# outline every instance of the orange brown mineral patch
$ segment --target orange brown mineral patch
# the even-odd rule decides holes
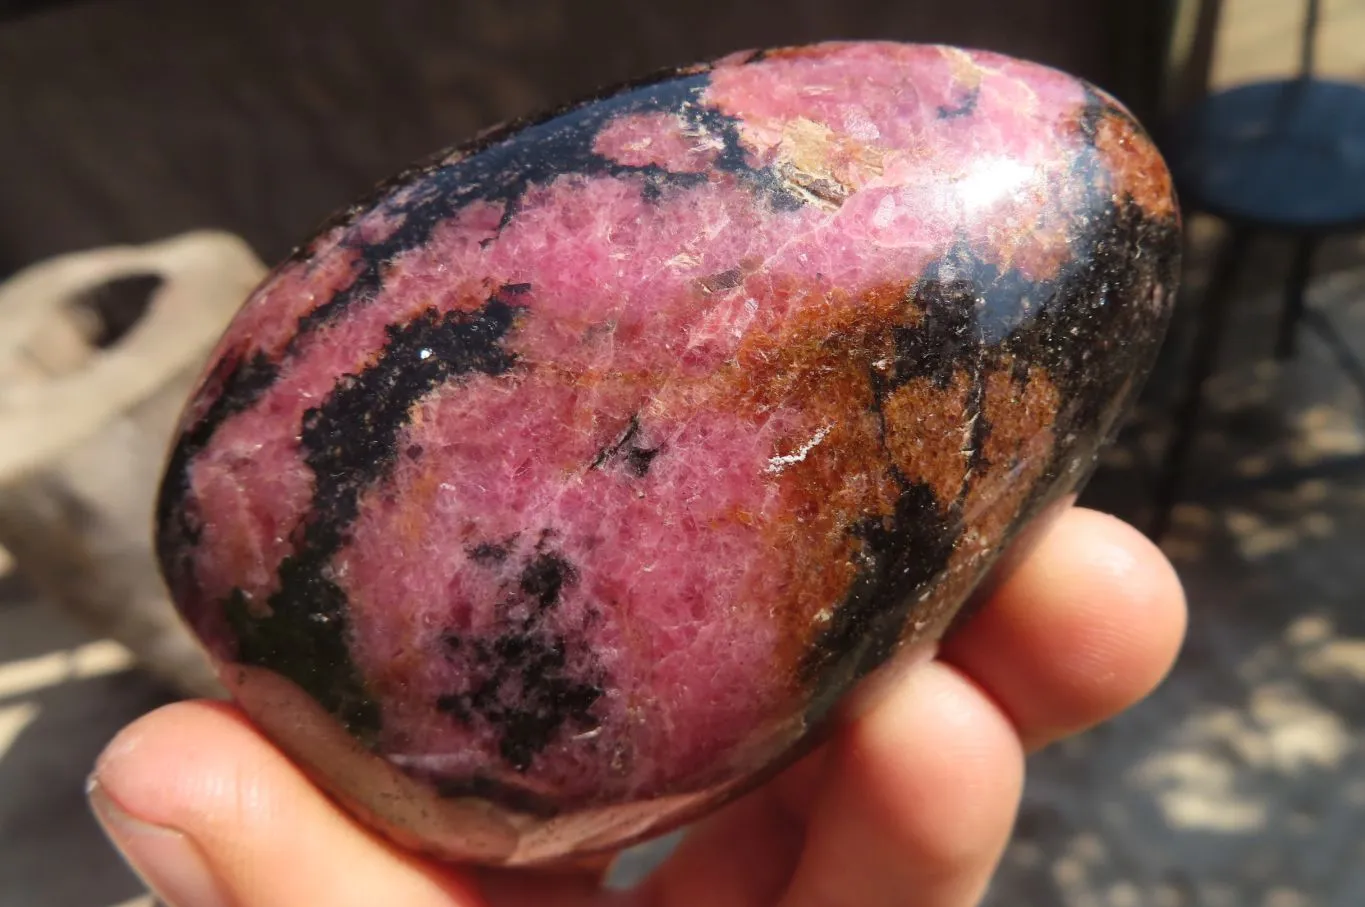
[[[933,597],[934,607],[919,617],[919,625],[906,628],[913,635],[916,631],[936,627],[952,617],[947,609],[977,583],[986,564],[986,555],[995,550],[1011,530],[1049,461],[1055,441],[1053,427],[1060,403],[1059,393],[1043,368],[1031,367],[1021,382],[1011,375],[1013,362],[1008,361],[987,376],[983,408],[989,426],[978,466],[971,475],[962,508],[964,530],[949,561],[942,584]]]
[[[966,369],[958,369],[946,387],[938,387],[932,378],[924,377],[915,378],[890,393],[883,402],[886,444],[895,465],[909,481],[929,484],[944,514],[956,501],[967,477],[972,429],[975,420],[970,411],[974,377]]]
[[[1175,197],[1170,173],[1163,159],[1135,121],[1123,112],[1109,108],[1101,117],[1096,132],[1095,144],[1113,176],[1116,193],[1129,196],[1150,216],[1158,218],[1176,217]]]

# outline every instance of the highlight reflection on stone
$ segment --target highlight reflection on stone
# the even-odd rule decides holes
[[[897,651],[936,639],[1020,527],[1082,481],[1150,364],[1167,322],[1177,265],[1179,221],[1166,168],[1142,131],[1115,101],[1070,76],[1004,57],[941,47],[852,42],[731,56],[495,132],[395,179],[327,225],[259,288],[230,327],[184,416],[159,503],[158,549],[172,594],[250,716],[340,801],[403,843],[449,858],[530,863],[619,846],[687,820],[751,785],[804,750],[841,694]]]

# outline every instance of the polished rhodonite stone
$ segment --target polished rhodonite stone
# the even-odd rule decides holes
[[[1115,101],[1072,77],[1022,61],[945,47],[850,43],[729,56],[492,133],[399,177],[328,224],[256,291],[229,329],[184,416],[159,503],[159,552],[173,596],[249,715],[339,800],[400,841],[448,857],[521,864],[614,847],[686,820],[743,790],[803,750],[843,692],[897,651],[923,650],[945,627],[1019,529],[1079,485],[1150,364],[1168,318],[1177,263],[1179,221],[1166,168],[1144,133]]]

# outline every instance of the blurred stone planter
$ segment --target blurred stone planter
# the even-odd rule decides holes
[[[0,547],[7,549],[22,579],[96,635],[125,645],[145,668],[185,695],[219,695],[219,687],[197,646],[175,617],[160,579],[151,547],[152,510],[169,437],[180,409],[213,343],[265,269],[245,242],[229,233],[193,232],[147,246],[103,248],[56,257],[27,268],[0,286]]]

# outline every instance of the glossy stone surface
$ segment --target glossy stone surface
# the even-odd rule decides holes
[[[1020,527],[1079,485],[1150,364],[1168,318],[1177,264],[1179,220],[1166,168],[1140,129],[1115,102],[1070,76],[999,56],[924,45],[837,44],[731,56],[490,134],[397,178],[326,226],[252,296],[225,336],[182,422],[159,504],[158,550],[173,595],[248,714],[342,802],[402,842],[443,856],[499,863],[538,862],[618,846],[691,818],[752,785],[808,747],[839,697],[895,652],[918,652],[939,636]]]

